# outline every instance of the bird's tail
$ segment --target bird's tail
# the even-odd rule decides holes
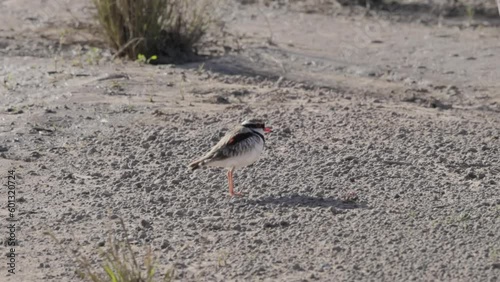
[[[204,162],[204,159],[199,159],[201,160],[197,160],[193,162],[188,165],[189,169],[194,170],[198,169],[199,167],[200,169]]]

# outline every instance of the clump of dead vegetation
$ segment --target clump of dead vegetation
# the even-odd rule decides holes
[[[93,0],[98,12],[98,19],[104,33],[113,48],[117,51],[116,55],[120,56],[124,55],[135,61],[140,54],[148,58],[157,56],[158,62],[168,62],[185,60],[196,53],[196,46],[212,24],[217,20],[220,1],[202,0]]]

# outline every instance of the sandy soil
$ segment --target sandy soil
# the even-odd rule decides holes
[[[95,35],[90,1],[0,1],[0,79],[0,164],[3,183],[10,168],[17,174],[17,275],[7,277],[7,281],[76,281],[74,250],[97,260],[98,249],[105,248],[108,236],[124,239],[117,220],[123,217],[136,251],[141,255],[152,245],[161,271],[174,267],[178,281],[264,280],[269,281],[500,281],[500,44],[499,20],[493,16],[494,5],[469,2],[479,11],[473,19],[442,4],[437,11],[433,6],[402,4],[392,9],[373,10],[307,1],[272,2],[269,6],[233,4],[227,17],[224,54],[199,63],[154,66],[124,61],[110,61],[111,53]],[[246,197],[229,199],[225,172],[216,168],[189,173],[185,165],[211,147],[226,130],[249,117],[265,118],[275,131],[268,136],[266,152],[257,164],[236,172],[235,185]],[[50,230],[63,242],[58,246],[45,233]],[[1,218],[9,216],[6,208],[0,209]],[[5,262],[1,262],[2,278],[7,271]]]

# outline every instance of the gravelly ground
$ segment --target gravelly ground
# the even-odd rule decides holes
[[[3,53],[4,73],[14,73],[17,84],[10,80],[2,93],[0,164],[2,168],[14,168],[18,176],[19,273],[8,281],[72,281],[76,279],[71,251],[79,247],[83,254],[94,258],[109,236],[124,238],[117,219],[122,217],[129,232],[128,237],[140,255],[151,245],[157,257],[160,270],[175,268],[178,281],[266,280],[271,281],[431,281],[498,281],[500,277],[500,140],[497,83],[489,77],[474,84],[463,85],[462,73],[443,78],[436,74],[432,81],[433,68],[413,82],[369,74],[381,65],[355,65],[363,71],[342,73],[328,57],[309,64],[301,61],[307,54],[295,61],[270,49],[260,49],[250,45],[240,54],[207,62],[208,68],[222,66],[233,71],[231,62],[248,59],[270,76],[231,75],[189,66],[143,66],[133,63],[109,63],[103,58],[104,63],[76,65],[69,59],[61,60],[57,74],[49,74],[52,59],[26,57],[30,63],[22,63],[20,54]],[[235,188],[244,192],[244,198],[228,198],[226,171],[215,169],[188,172],[186,165],[211,147],[231,127],[249,117],[265,118],[275,131],[266,139],[266,150],[261,160],[252,166],[235,172]],[[269,65],[269,57],[285,62],[286,76]],[[63,242],[59,247],[43,232],[50,230]],[[496,59],[494,55],[489,62],[481,59],[485,69],[492,68]],[[454,41],[475,35],[469,30],[464,30]],[[429,29],[411,25],[403,26],[418,33]],[[485,39],[484,55],[496,48]],[[401,76],[409,75],[404,68],[392,71]],[[110,74],[122,74],[121,78],[103,79]],[[441,38],[430,42],[439,46]],[[287,35],[276,31],[276,38]]]

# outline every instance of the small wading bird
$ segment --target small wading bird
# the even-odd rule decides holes
[[[263,120],[253,119],[245,121],[230,131],[206,154],[201,158],[189,164],[189,169],[194,170],[204,166],[224,167],[228,169],[229,192],[231,196],[237,195],[240,196],[242,192],[234,193],[233,173],[236,168],[240,168],[251,164],[258,160],[264,148],[265,144],[264,133],[271,133],[271,128],[265,127]]]

